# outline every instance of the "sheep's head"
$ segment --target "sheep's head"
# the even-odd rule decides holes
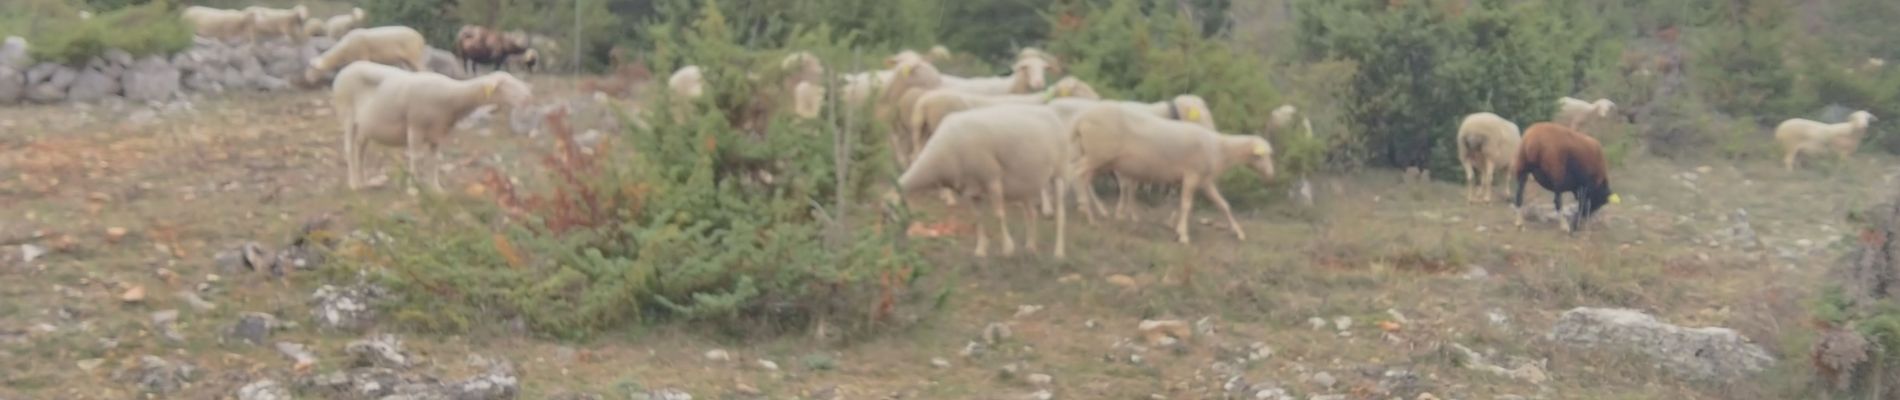
[[[1017,92],[1039,91],[1047,87],[1046,79],[1050,72],[1050,64],[1047,60],[1040,58],[1025,58],[1017,61],[1012,67],[1012,75]]]
[[[789,55],[780,61],[780,68],[788,73],[788,80],[795,82],[815,82],[823,78],[824,70],[823,64],[819,58],[808,52],[800,51]]]
[[[521,56],[521,60],[524,66],[526,66],[528,71],[533,71],[538,64],[539,60],[538,51],[531,48],[524,51]]]
[[[1862,110],[1861,111],[1857,111],[1849,115],[1849,121],[1854,124],[1854,127],[1858,129],[1865,129],[1871,122],[1879,120],[1868,111]]]
[[[950,59],[952,57],[952,53],[944,45],[934,45],[927,53],[929,60],[942,61]]]
[[[1610,112],[1614,110],[1615,104],[1609,100],[1600,98],[1600,99],[1592,103],[1594,109],[1600,117],[1608,117]]]
[[[697,98],[703,95],[703,90],[704,84],[702,75],[699,67],[690,65],[681,68],[672,75],[668,80],[668,87],[672,90],[674,94],[688,98]]]
[[[1094,100],[1098,100],[1102,97],[1088,84],[1075,77],[1071,76],[1058,81],[1053,87],[1050,93],[1050,98],[1078,98]]]
[[[351,14],[360,24],[366,17],[366,12],[361,8],[353,8]]]
[[[1198,124],[1211,130],[1217,129],[1211,110],[1204,99],[1195,95],[1180,95],[1171,100],[1172,106],[1176,113],[1175,118],[1181,121]]]
[[[1273,160],[1273,149],[1269,142],[1262,137],[1250,135],[1238,135],[1229,137],[1236,138],[1238,143],[1246,148],[1245,163],[1248,167],[1262,176],[1263,180],[1269,180],[1275,177],[1276,172]]]
[[[919,62],[927,62],[922,56],[913,50],[906,49],[884,60],[886,68],[894,68],[908,63]]]
[[[1062,70],[1061,64],[1058,58],[1035,47],[1026,47],[1018,52],[1017,59],[1019,61],[1027,59],[1039,59],[1046,63],[1051,73],[1060,74]]]
[[[309,13],[307,7],[301,4],[300,4],[290,9],[296,13],[298,22],[309,18]]]
[[[504,71],[497,71],[484,76],[481,80],[483,95],[488,103],[504,105],[511,107],[519,107],[526,104],[532,96],[532,88],[529,84]]]
[[[1291,124],[1298,111],[1297,107],[1287,104],[1279,107],[1270,113],[1270,121],[1272,128],[1276,129],[1283,128]]]

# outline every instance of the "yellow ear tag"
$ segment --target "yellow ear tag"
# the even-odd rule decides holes
[[[1069,96],[1069,88],[1065,86],[1058,86],[1056,90],[1056,97],[1065,97]]]
[[[1253,153],[1257,156],[1263,156],[1267,155],[1270,151],[1267,145],[1263,144],[1256,144],[1253,148]]]
[[[1197,122],[1200,118],[1200,111],[1196,108],[1190,108],[1186,114],[1185,119],[1188,122]]]
[[[1609,200],[1608,200],[1610,204],[1619,204],[1620,202],[1620,196],[1616,194],[1612,194],[1609,198]]]
[[[497,88],[498,83],[490,82],[492,83],[485,84],[483,91],[485,97],[492,97]]]
[[[906,78],[910,75],[911,71],[914,67],[914,65],[907,65],[900,69],[898,74],[900,78]]]

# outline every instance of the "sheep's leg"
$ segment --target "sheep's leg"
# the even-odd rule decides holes
[[[1065,236],[1066,224],[1066,207],[1057,207],[1055,211],[1056,215],[1056,233],[1054,255],[1057,259],[1065,258],[1065,247],[1066,240]],[[1055,203],[1059,205],[1063,204],[1065,195],[1066,188],[1060,182],[1054,187],[1055,195]]]
[[[1494,162],[1487,160],[1482,168],[1484,169],[1481,182],[1482,186],[1482,193],[1481,202],[1489,204],[1493,199],[1494,177],[1497,168]]]
[[[1192,203],[1193,196],[1199,185],[1199,177],[1192,175],[1188,175],[1183,180],[1181,191],[1180,214],[1176,224],[1176,232],[1180,243],[1185,244],[1189,244],[1188,227],[1191,217]]]
[[[1037,221],[1040,217],[1038,214],[1037,206],[1032,204],[1025,204],[1024,209],[1024,215],[1029,216],[1026,220],[1026,235],[1024,243],[1024,248],[1031,253],[1035,253],[1038,249],[1036,245],[1037,237]]]
[[[443,192],[444,190],[441,177],[442,173],[442,169],[447,163],[438,143],[432,141],[429,143],[430,151],[433,156],[434,160],[429,169],[433,178],[431,179],[433,188],[438,192]]]
[[[1097,205],[1083,192],[1089,189],[1085,184],[1093,178],[1095,171],[1091,170],[1085,170],[1080,166],[1072,166],[1073,180],[1065,183],[1073,186],[1077,190],[1076,197],[1078,208],[1086,217],[1090,224],[1095,224],[1095,216],[1090,210]],[[1058,194],[1057,199],[1057,205],[1063,204],[1063,200],[1061,190],[1066,189],[1061,185],[1057,185]],[[1080,160],[1076,160],[1075,163],[1080,163]],[[1058,207],[1059,210],[1067,207]]]
[[[1134,189],[1135,183],[1121,174],[1116,172],[1115,176],[1118,190],[1118,200],[1115,209],[1115,220],[1124,220],[1124,208],[1134,195]],[[1134,214],[1132,210],[1128,213]],[[1134,218],[1131,214],[1129,217]]]
[[[1002,252],[1004,256],[1014,255],[1015,246],[1007,225],[1007,217],[1005,205],[1004,188],[1000,179],[992,179],[988,184],[990,203],[995,215],[1002,244]]]
[[[1053,212],[1054,205],[1051,202],[1051,197],[1049,193],[1051,188],[1046,187],[1039,192],[1040,206],[1040,210],[1041,216],[1047,216]]]
[[[406,135],[405,154],[407,161],[408,173],[412,184],[418,182],[421,175],[421,171],[419,167],[421,155],[421,151],[418,146],[421,139],[418,130],[413,128],[406,128]]]
[[[1223,212],[1238,240],[1245,240],[1246,237],[1242,228],[1231,212],[1229,204],[1224,198],[1219,191],[1217,186],[1211,182],[1202,186],[1202,192],[1206,196]]]
[[[1465,194],[1467,198],[1467,202],[1472,202],[1476,199],[1477,181],[1473,180],[1477,178],[1474,175],[1474,167],[1472,163],[1468,161],[1461,160],[1462,165],[1466,179]]]
[[[982,220],[982,218],[977,218],[976,235],[976,248],[974,251],[974,255],[979,258],[984,258],[988,255],[987,251],[988,243],[986,229]]]
[[[1788,151],[1784,157],[1783,161],[1784,165],[1784,170],[1791,172],[1794,170],[1794,165],[1798,151]]]
[[[947,206],[953,206],[957,205],[956,195],[951,189],[945,188],[940,190],[940,194],[944,201]]]
[[[1570,219],[1564,216],[1562,212],[1563,208],[1562,193],[1553,193],[1553,200],[1559,221],[1565,231],[1571,231]],[[1581,207],[1579,211],[1581,212]]]
[[[1512,208],[1515,215],[1514,225],[1521,230],[1524,222],[1524,214],[1522,209],[1526,180],[1528,176],[1528,171],[1523,171],[1515,168],[1513,172],[1515,182],[1514,197],[1512,204]]]
[[[361,183],[359,176],[360,165],[356,152],[356,134],[351,123],[347,121],[347,116],[346,121],[343,125],[343,154],[346,164],[346,180],[348,188],[353,191],[360,189]]]

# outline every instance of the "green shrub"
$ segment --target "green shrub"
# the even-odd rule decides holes
[[[101,13],[90,20],[79,21],[74,8],[55,6],[38,9],[53,15],[41,14],[34,22],[5,24],[16,27],[12,33],[22,33],[31,45],[30,50],[35,59],[73,64],[82,63],[101,54],[107,49],[117,48],[138,56],[173,53],[188,48],[192,41],[192,29],[178,18],[175,11],[162,0]]]
[[[1716,110],[1740,119],[1763,125],[1775,124],[1787,116],[1799,114],[1816,106],[1812,98],[1797,91],[1794,68],[1785,61],[1793,50],[1784,43],[1789,42],[1790,16],[1795,11],[1783,0],[1744,0],[1719,3],[1717,19],[1686,34],[1691,52],[1686,63],[1697,90]]]
[[[376,26],[399,25],[411,27],[422,33],[428,43],[446,48],[446,44],[454,43],[455,36],[463,23],[456,11],[457,0],[363,0],[359,3],[365,11],[369,20],[366,26]]]
[[[616,144],[588,155],[575,148],[563,123],[551,125],[561,149],[544,161],[549,178],[545,187],[515,188],[497,174],[487,182],[499,194],[496,206],[425,207],[443,210],[404,221],[384,220],[377,228],[397,238],[363,261],[406,300],[391,306],[398,320],[418,329],[462,330],[517,318],[536,334],[565,337],[586,336],[630,323],[672,320],[705,321],[739,334],[784,332],[820,324],[841,325],[834,333],[889,323],[898,306],[914,303],[913,285],[928,266],[902,242],[907,220],[900,206],[885,214],[870,193],[874,183],[890,179],[891,170],[863,171],[864,166],[888,166],[884,147],[868,140],[876,131],[862,120],[799,124],[780,116],[763,132],[744,132],[730,116],[747,108],[754,89],[742,72],[784,53],[740,48],[718,7],[710,4],[699,9],[675,8],[660,22],[649,26],[667,52],[654,60],[678,59],[706,67],[709,95],[678,121],[665,94],[653,102],[644,124],[632,124]],[[841,138],[857,151],[842,153],[829,138]],[[840,185],[836,165],[851,166]],[[456,217],[450,209],[474,210],[471,217]]]

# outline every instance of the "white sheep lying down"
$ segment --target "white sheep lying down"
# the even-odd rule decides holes
[[[1784,151],[1784,168],[1792,172],[1798,154],[1833,151],[1843,159],[1849,159],[1866,135],[1866,130],[1870,123],[1879,119],[1863,109],[1850,114],[1847,122],[1828,124],[1812,120],[1797,118],[1787,120],[1778,125],[1775,131],[1775,138]]]
[[[381,27],[352,30],[337,41],[335,45],[310,61],[306,74],[306,81],[316,82],[329,73],[357,61],[368,61],[407,68],[411,71],[429,71],[427,46],[422,35],[414,29],[402,26]]]
[[[532,95],[531,86],[505,72],[496,72],[466,80],[458,80],[430,72],[396,72],[388,68],[376,68],[369,63],[357,62],[346,68],[364,70],[364,78],[340,78],[333,85],[333,100],[348,97],[352,111],[346,117],[345,138],[352,190],[361,186],[357,172],[370,142],[405,147],[410,174],[420,176],[421,146],[426,145],[439,163],[441,157],[438,144],[450,133],[456,122],[481,106],[494,105],[510,109],[524,104]],[[431,186],[441,189],[439,168],[431,168]],[[364,92],[350,92],[364,89],[364,82],[379,80]]]
[[[1033,105],[1012,105],[983,108],[956,114],[946,119],[938,132],[899,179],[900,191],[907,193],[946,188],[973,199],[976,205],[986,200],[996,218],[1004,255],[1014,254],[1014,245],[1007,224],[1006,203],[1023,204],[1025,212],[1035,212],[1034,203],[1045,190],[1054,190],[1056,201],[1060,204],[1065,194],[1066,164],[1071,146],[1066,132],[1067,126],[1051,108]],[[1065,257],[1066,212],[1062,206],[1054,210],[1057,224],[1054,254],[1058,259]],[[987,238],[983,228],[978,227],[975,254],[980,257],[987,256]],[[1029,238],[1025,247],[1035,251],[1035,218],[1027,218]]]
[[[1472,114],[1464,118],[1457,133],[1457,154],[1465,172],[1467,201],[1491,202],[1495,171],[1500,168],[1509,168],[1513,166],[1522,138],[1518,125],[1495,114],[1486,112]],[[1474,173],[1474,168],[1482,170],[1481,181]]]
[[[1078,164],[1074,168],[1076,182],[1087,182],[1097,173],[1106,171],[1115,173],[1121,183],[1121,199],[1116,207],[1118,216],[1131,194],[1128,182],[1181,183],[1181,206],[1175,228],[1180,243],[1189,243],[1188,226],[1195,192],[1200,192],[1222,210],[1237,237],[1244,240],[1245,236],[1216,184],[1220,176],[1232,167],[1245,165],[1259,173],[1263,179],[1271,179],[1275,172],[1270,144],[1263,138],[1250,135],[1225,135],[1199,124],[1168,119],[1127,107],[1095,107],[1082,111],[1072,122],[1073,141],[1080,153]]]

